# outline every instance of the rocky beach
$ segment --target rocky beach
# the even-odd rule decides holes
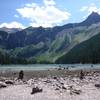
[[[54,70],[36,71],[24,72],[24,78],[23,80],[19,79],[17,79],[18,75],[18,72],[0,72],[0,100],[100,100],[99,98],[100,96],[100,70],[98,69],[83,70],[82,73],[84,73],[82,80],[80,77],[81,71],[82,70],[77,70],[71,71],[66,69],[62,69],[58,70],[59,69],[54,69]]]

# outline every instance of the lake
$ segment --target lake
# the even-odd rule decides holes
[[[1,71],[4,70],[15,71],[24,70],[28,71],[33,70],[45,70],[57,68],[62,67],[62,68],[65,67],[65,68],[70,67],[68,68],[72,70],[79,69],[83,68],[81,69],[86,68],[93,68],[91,67],[96,68],[100,68],[100,64],[31,64],[27,65],[0,65],[0,69]]]

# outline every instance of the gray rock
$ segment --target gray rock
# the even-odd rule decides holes
[[[52,83],[51,82],[50,80],[46,80],[42,82],[48,83]]]
[[[4,88],[7,87],[7,84],[3,82],[0,82],[0,88]]]
[[[58,88],[54,89],[57,90],[61,90]]]
[[[12,84],[13,86],[14,82],[11,80],[6,80],[5,83],[8,84]]]
[[[72,90],[72,93],[78,94],[78,96],[81,92],[81,90],[77,90],[76,89]]]
[[[75,94],[80,95],[80,93],[83,91],[75,89],[71,89],[70,92],[71,95]]]
[[[61,86],[63,87],[61,88],[66,90],[67,88],[65,86]]]
[[[35,88],[32,88],[32,90],[31,94],[35,94],[36,93],[44,91],[43,90],[37,87],[33,87]]]
[[[53,79],[57,80],[57,77],[55,76],[54,75]]]
[[[95,84],[95,87],[100,88],[100,84]]]

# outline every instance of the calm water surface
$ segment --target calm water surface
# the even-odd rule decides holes
[[[95,65],[89,64],[33,64],[29,65],[0,65],[0,69],[1,71],[4,70],[15,70],[15,71],[19,70],[17,71],[22,70],[45,70],[57,68],[62,67],[62,68],[65,67],[65,68],[69,67],[69,69],[73,70],[77,69],[86,68],[100,68],[100,64],[93,64]]]

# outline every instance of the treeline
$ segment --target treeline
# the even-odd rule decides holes
[[[7,52],[0,51],[0,64],[28,64],[33,62],[27,60],[27,59],[22,58],[18,58],[10,56]]]
[[[20,57],[21,58],[17,57],[14,57],[10,55],[9,56],[9,52],[8,54],[5,50],[0,49],[0,64],[38,64],[36,63],[41,64],[52,64],[50,62],[46,61],[42,61],[40,62],[34,59],[28,59]]]
[[[28,63],[26,59],[22,59],[11,57],[7,54],[2,54],[0,51],[0,64],[27,64]]]

